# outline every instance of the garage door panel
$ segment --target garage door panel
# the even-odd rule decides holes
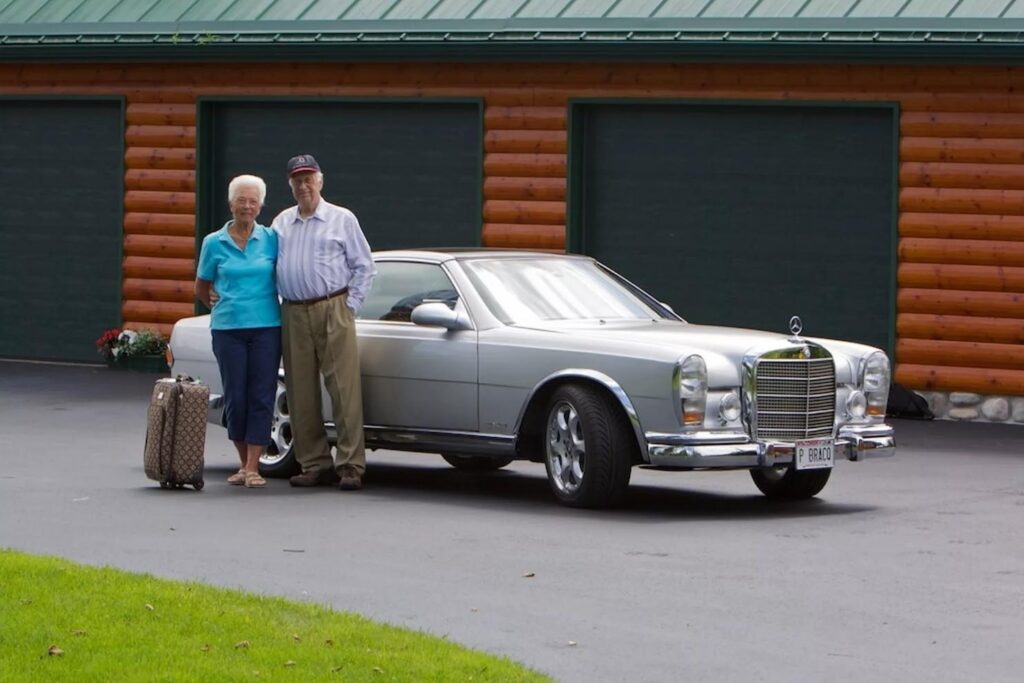
[[[892,249],[895,142],[891,108],[682,105],[586,105],[581,112],[583,136],[582,248],[661,298],[692,322],[783,330],[790,315],[800,314],[809,333],[851,339],[887,347],[892,326]]]
[[[0,238],[5,246],[5,268],[0,271],[0,319],[12,323],[0,337],[0,356],[49,360],[98,361],[93,341],[102,331],[120,324],[120,306],[123,176],[122,109],[119,101],[0,100],[0,175]]]
[[[479,103],[384,102],[380,103],[340,102],[294,102],[252,103],[212,103],[213,185],[207,190],[215,195],[213,230],[229,218],[226,203],[226,190],[229,179],[241,173],[259,174],[268,184],[268,202],[259,220],[268,225],[279,211],[295,204],[283,173],[288,158],[302,152],[315,155],[325,174],[324,198],[354,210],[373,249],[451,245],[477,245],[480,241],[481,133]]]

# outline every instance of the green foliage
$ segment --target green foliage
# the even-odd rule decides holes
[[[126,355],[130,356],[147,355],[161,355],[166,351],[167,345],[163,338],[154,331],[147,329],[143,329],[136,334],[135,338],[129,343]]]
[[[167,341],[155,331],[148,329],[137,331],[114,328],[103,332],[95,342],[98,353],[109,361],[127,357],[153,355],[163,356],[168,347]]]
[[[65,681],[225,681],[247,680],[302,681],[545,681],[549,679],[505,659],[483,654],[419,633],[374,623],[356,615],[336,612],[323,607],[183,582],[173,582],[107,568],[84,567],[67,561],[0,549],[0,680],[33,683]]]

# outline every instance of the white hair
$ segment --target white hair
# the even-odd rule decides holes
[[[324,178],[324,174],[319,171],[314,171],[314,178],[322,184]],[[290,187],[294,187],[292,183],[293,177],[289,175],[288,182]]]
[[[266,185],[263,179],[257,176],[251,175],[240,175],[230,180],[228,191],[228,198],[229,202],[233,201],[242,187],[253,187],[257,189],[259,204],[263,206],[266,196]]]

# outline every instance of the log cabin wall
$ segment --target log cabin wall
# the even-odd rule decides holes
[[[0,65],[0,94],[57,95],[109,94],[126,96],[123,317],[125,326],[154,328],[166,334],[177,319],[191,315],[195,252],[196,98],[200,96],[471,96],[485,99],[482,240],[484,246],[565,249],[567,102],[574,97],[684,98],[899,102],[901,109],[896,380],[914,389],[1024,396],[1024,69],[1015,67],[856,65],[561,64],[374,64],[128,65]],[[258,78],[238,78],[239,73],[258,74]]]

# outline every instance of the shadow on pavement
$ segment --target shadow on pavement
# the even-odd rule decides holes
[[[268,480],[268,488],[258,491],[250,491],[226,485],[224,479],[235,470],[228,467],[206,467],[206,487],[200,496],[242,495],[270,499],[302,497],[321,502],[335,498],[340,505],[352,496],[361,502],[384,503],[395,500],[453,507],[471,507],[517,514],[580,515],[625,521],[650,521],[654,519],[720,519],[777,519],[855,514],[875,510],[873,506],[829,503],[827,499],[827,487],[821,499],[791,502],[772,501],[756,493],[741,495],[635,484],[631,485],[622,506],[608,510],[581,510],[565,507],[556,501],[539,465],[536,476],[509,469],[483,474],[460,472],[448,467],[412,466],[388,463],[375,463],[370,461],[366,479],[367,488],[360,492],[342,493],[331,487],[300,489],[290,487],[286,480]],[[180,491],[163,491],[153,482],[143,490],[166,494],[194,494],[191,489]]]

